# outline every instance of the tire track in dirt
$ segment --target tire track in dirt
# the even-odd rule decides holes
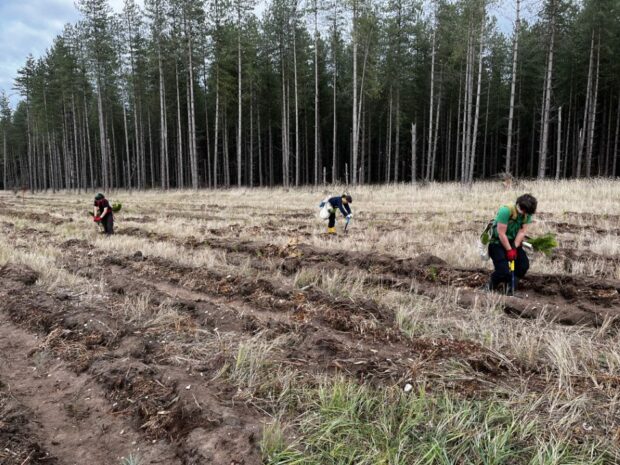
[[[139,456],[144,464],[169,463],[178,463],[167,451],[167,447],[144,440],[121,416],[112,414],[109,402],[102,391],[87,375],[77,375],[55,360],[43,360],[46,352],[38,352],[38,358],[31,358],[27,355],[37,352],[40,342],[31,335],[14,325],[5,318],[0,316],[0,378],[9,386],[11,395],[20,401],[32,416],[30,431],[43,448],[62,463],[83,463],[98,464],[121,463],[122,457]],[[42,453],[35,450],[33,463],[38,463],[36,457]],[[40,463],[54,463],[43,457]],[[31,463],[24,460],[18,463]]]
[[[48,464],[57,465],[58,459],[45,450],[35,432],[36,420],[32,412],[20,402],[12,393],[10,387],[0,380],[0,463],[4,465],[21,465],[25,464],[36,465]]]
[[[11,394],[18,398],[33,415],[34,433],[49,452],[62,463],[88,463],[106,465],[111,461],[120,462],[122,456],[128,457],[130,453],[140,456],[145,464],[168,463],[178,463],[167,451],[167,446],[148,442],[120,416],[112,414],[109,402],[102,391],[89,376],[69,370],[63,362],[58,362],[48,350],[51,342],[49,337],[57,328],[50,326],[44,342],[11,323],[6,317],[25,323],[33,307],[40,307],[32,322],[37,325],[47,326],[52,324],[54,302],[34,288],[37,274],[26,268],[8,264],[0,269],[3,285],[0,291],[0,307],[4,313],[0,318],[0,377],[10,386]]]

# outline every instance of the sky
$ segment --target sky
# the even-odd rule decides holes
[[[19,68],[23,67],[27,56],[31,54],[36,58],[43,56],[45,52],[51,45],[55,36],[62,32],[65,23],[74,23],[78,20],[79,14],[73,0],[0,0],[0,43],[2,47],[0,54],[0,89],[8,93],[13,107],[20,98],[13,89],[15,77]],[[498,0],[493,12],[498,18],[500,29],[510,31],[511,24],[514,12],[514,0]],[[525,17],[539,5],[541,0],[524,0]],[[121,11],[123,0],[109,0],[110,5],[117,11]]]
[[[0,43],[2,47],[0,54],[0,89],[8,93],[12,104],[15,105],[19,98],[13,89],[15,77],[19,68],[23,67],[27,56],[31,54],[36,58],[43,56],[47,48],[51,46],[53,40],[62,30],[66,23],[73,23],[77,21],[79,16],[73,0],[0,0]],[[110,0],[110,3],[115,10],[121,11],[123,0]]]

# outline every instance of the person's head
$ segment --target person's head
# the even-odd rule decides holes
[[[349,194],[343,194],[342,197],[343,203],[352,203],[352,196]]]
[[[517,198],[516,203],[517,207],[520,212],[525,214],[532,215],[536,213],[537,207],[537,199],[530,194],[525,194]]]
[[[94,200],[99,201],[105,198],[103,193],[97,193]]]

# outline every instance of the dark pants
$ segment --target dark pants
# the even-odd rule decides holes
[[[335,211],[331,213],[330,214],[328,222],[328,227],[331,228],[335,227],[336,219],[336,213]]]
[[[500,284],[504,283],[509,291],[512,290],[512,276],[504,247],[500,244],[489,244],[489,255],[493,262],[495,270],[491,276],[490,286],[491,290],[497,289]],[[514,285],[516,290],[519,279],[524,277],[529,269],[529,260],[523,248],[519,247],[517,250],[517,258],[515,261],[515,278]]]
[[[106,215],[103,219],[102,217],[101,223],[103,226],[104,232],[106,235],[110,235],[114,233],[113,231],[114,229],[114,223],[113,216],[111,215]]]

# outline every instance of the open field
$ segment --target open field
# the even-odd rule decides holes
[[[367,187],[352,190],[354,219],[344,236],[340,217],[338,237],[329,237],[315,207],[331,190],[239,190],[166,193],[118,192],[107,197],[124,203],[111,238],[102,237],[86,212],[92,209],[92,193],[0,194],[0,464],[314,464],[619,464],[620,458],[620,183],[608,181],[525,183],[510,191],[495,183],[480,183],[469,189],[454,185]],[[550,257],[536,256],[517,298],[479,292],[491,265],[480,261],[474,240],[498,207],[529,191],[540,199],[532,234],[556,232],[560,246]]]

